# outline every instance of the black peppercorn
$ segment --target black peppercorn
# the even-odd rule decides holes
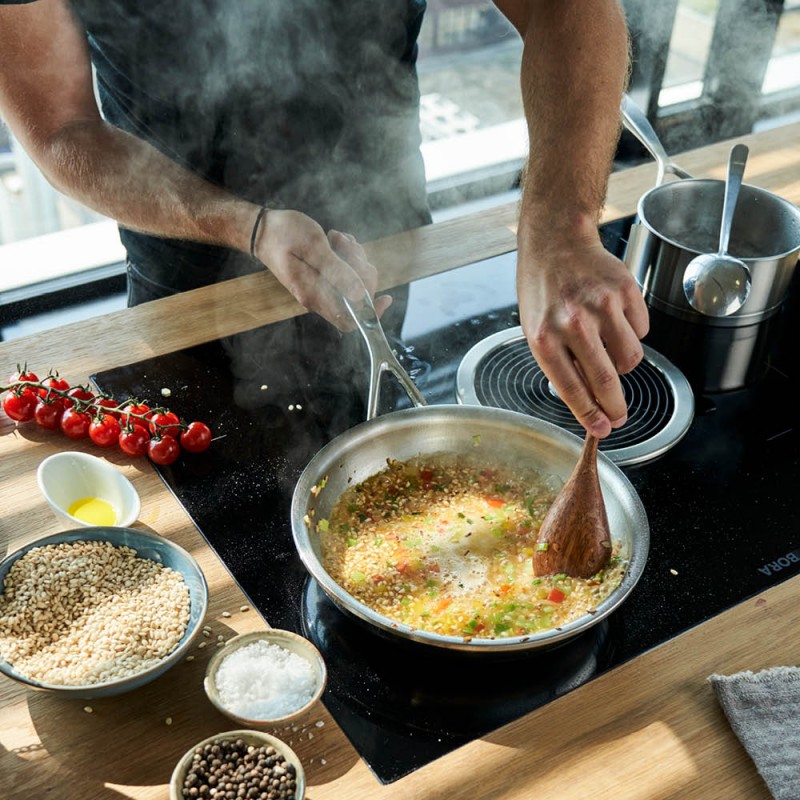
[[[181,794],[185,798],[212,798],[216,800],[296,800],[296,769],[272,746],[260,747],[247,743],[243,740],[220,739],[195,750],[184,781]]]

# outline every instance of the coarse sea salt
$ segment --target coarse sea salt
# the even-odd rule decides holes
[[[216,674],[215,682],[221,703],[234,714],[252,720],[273,719],[293,713],[311,700],[317,687],[314,670],[306,659],[274,643],[258,640],[236,649],[222,660]]]

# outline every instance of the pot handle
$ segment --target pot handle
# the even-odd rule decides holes
[[[623,122],[626,128],[648,151],[656,160],[658,169],[657,173],[656,186],[661,185],[667,173],[673,174],[680,178],[691,178],[692,176],[673,162],[669,157],[645,114],[626,92],[622,97],[621,112]]]
[[[370,361],[370,379],[367,412],[367,421],[376,417],[380,385],[380,377],[384,371],[391,371],[398,380],[412,402],[416,407],[428,405],[414,383],[398,361],[387,340],[370,295],[365,289],[363,298],[355,302],[343,297],[343,302],[363,337],[369,353]]]

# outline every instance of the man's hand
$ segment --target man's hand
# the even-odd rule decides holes
[[[604,437],[627,420],[627,411],[618,375],[632,369],[643,356],[639,338],[647,332],[647,309],[626,266],[603,249],[597,230],[620,127],[620,102],[627,78],[628,36],[621,0],[494,0],[519,32],[524,42],[521,71],[522,98],[529,131],[530,152],[523,187],[518,237],[518,295],[522,324],[535,358],[579,421],[596,437]]]
[[[362,247],[351,235],[332,230],[326,235],[320,225],[303,213],[291,210],[269,210],[261,224],[255,245],[255,254],[305,308],[316,312],[341,330],[349,330],[354,326],[342,301],[342,296],[357,302],[361,298],[365,289],[373,296],[378,286],[378,274],[376,268],[370,264]],[[375,299],[376,312],[380,316],[392,302],[390,296],[382,296]]]
[[[596,437],[603,438],[627,421],[627,409],[618,375],[629,372],[640,362],[643,352],[640,340],[648,331],[648,313],[641,293],[633,277],[624,264],[603,248],[599,238],[588,237],[557,249],[540,250],[521,237],[518,257],[517,286],[522,326],[534,356],[560,396],[583,426]]]

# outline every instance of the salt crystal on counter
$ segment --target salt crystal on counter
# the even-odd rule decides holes
[[[276,644],[264,641],[255,641],[239,648],[223,659],[217,671],[215,683],[221,703],[233,713],[251,720],[272,719],[287,715],[299,709],[311,700],[316,690],[315,674],[311,664],[304,658]]]

